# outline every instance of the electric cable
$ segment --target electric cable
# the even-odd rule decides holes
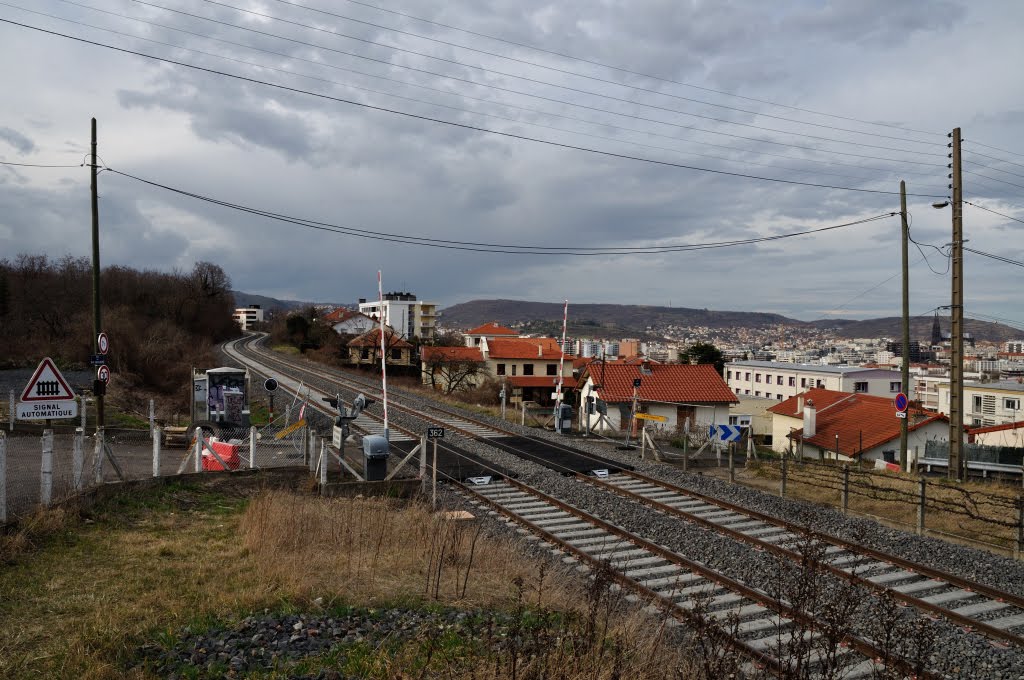
[[[951,264],[952,252],[947,252],[939,247],[932,244],[921,243],[913,239],[911,234],[912,218],[912,214],[908,212],[908,219],[907,238],[917,248],[929,269],[934,273],[940,275],[948,275]],[[935,269],[931,264],[921,246],[929,247],[934,249],[946,258],[947,266],[945,271],[941,272]]]
[[[824,232],[886,219],[899,213],[885,213],[851,222],[784,234],[706,243],[635,247],[580,247],[530,246],[458,241],[415,236],[362,229],[291,216],[230,202],[177,188],[108,167],[108,171],[150,186],[198,200],[256,215],[314,229],[370,239],[449,249],[510,254],[545,255],[611,255],[652,254],[712,249],[753,244]]]
[[[992,160],[994,160],[1024,168],[1024,164],[1019,163],[1005,159],[996,157],[971,149],[965,149],[970,153]],[[1017,156],[1024,156],[1024,154],[1021,154],[1003,149],[999,149],[996,147],[992,147],[976,142],[972,143],[989,148],[994,149]],[[965,142],[969,140],[961,140]]]
[[[966,204],[1011,220],[1024,224],[1024,220],[999,212],[971,202],[966,200],[961,201]]]
[[[905,131],[944,137],[947,133],[942,133],[920,130],[892,124],[870,121],[783,104],[688,83],[628,69],[602,62],[572,55],[463,28],[357,0],[346,0],[347,2],[432,25],[438,26],[519,47],[628,74],[730,97],[826,117]]]
[[[896,195],[900,192],[838,186],[780,179],[714,169],[634,156],[547,140],[432,117],[365,103],[231,73],[111,45],[7,19],[0,17],[0,22],[91,45],[164,63],[172,64],[199,71],[282,90],[401,116],[526,141],[530,141],[555,147],[597,154],[607,157],[638,161],[650,164],[778,183],[886,195]],[[945,198],[944,195],[915,193],[906,195],[931,198]]]
[[[1024,261],[1017,260],[967,247],[968,246],[963,246],[964,251],[989,258],[1019,267],[1024,267]]]
[[[1006,170],[992,166],[982,164],[972,160],[968,160],[967,162],[976,167],[1003,173],[1017,177],[1024,178],[1024,174],[1017,173]]]
[[[74,165],[44,164],[23,163],[4,161],[0,161],[0,165],[40,168],[77,168],[84,167],[85,163]]]
[[[1015,183],[1000,179],[992,177],[964,168],[963,172],[968,174],[986,179],[992,181],[998,182],[1019,188],[1024,189],[1024,185]]]
[[[885,135],[871,132],[800,120],[683,96],[637,85],[630,85],[606,78],[602,78],[477,48],[384,25],[284,0],[275,0],[280,3],[323,15],[431,42],[546,70],[624,88],[679,100],[772,119],[827,129],[917,144],[934,145],[933,141],[909,139],[905,136]],[[214,0],[202,0],[206,3],[267,19],[356,40],[364,40],[346,34],[313,26]],[[371,44],[434,59],[439,57],[405,49],[394,45],[372,41],[365,41]],[[464,66],[463,62],[452,62]]]
[[[375,63],[485,88],[492,90],[601,113],[686,130],[757,143],[791,148],[811,152],[936,168],[945,167],[933,162],[917,161],[841,151],[753,137],[677,123],[602,108],[514,89],[392,62],[352,52],[324,47],[325,50]],[[124,19],[209,40],[266,53],[284,58],[307,62],[315,65],[438,92],[448,95],[536,112],[536,110],[440,89],[318,61],[290,55],[175,27],[93,7],[70,0],[58,1]],[[121,35],[127,35],[111,29],[95,26],[64,17],[59,17],[4,2],[0,4],[34,14],[40,15]],[[776,155],[748,149],[741,149],[695,140],[685,140],[691,143],[712,146],[750,153]],[[809,162],[865,167],[833,160],[827,161],[800,158]],[[866,167],[868,169],[896,174],[895,170],[890,170]],[[147,41],[168,45],[148,38],[138,38]],[[907,172],[919,176],[927,176],[916,172]],[[281,37],[282,40],[297,42],[289,38]],[[544,113],[545,115],[560,116],[561,114]],[[190,49],[173,45],[175,49]],[[584,120],[573,117],[562,116],[575,120]],[[778,156],[784,158],[795,158],[791,156]],[[596,126],[606,124],[593,122]],[[676,137],[668,137],[672,139],[684,139]],[[655,135],[659,133],[644,133]]]
[[[935,153],[870,144],[789,131],[719,118],[613,96],[502,71],[493,70],[456,60],[440,57],[380,43],[364,38],[342,34],[313,26],[277,19],[289,23],[294,23],[305,28],[361,42],[492,74],[601,98],[616,102],[698,118],[728,125],[733,125],[821,141],[923,156],[946,157],[945,153]],[[366,58],[362,55],[352,54],[322,45],[304,41],[223,21],[141,0],[129,0],[138,4],[216,24],[317,49]],[[385,61],[390,67],[409,68],[401,64]],[[439,77],[449,77],[442,74],[425,71]],[[74,5],[70,0],[60,0]]]
[[[21,7],[16,7],[26,12],[125,37],[261,69],[418,103],[452,110],[463,113],[490,118],[598,139],[680,154],[702,157],[743,165],[752,165],[785,170],[802,174],[823,174],[848,179],[867,181],[879,181],[874,178],[833,172],[735,159],[600,135],[457,107],[325,78],[297,71],[289,70],[174,44],[41,12]],[[679,142],[703,144],[736,151],[733,147],[694,141],[684,138],[599,122],[562,114],[557,114],[486,99],[463,95],[427,86],[413,85],[447,95],[477,100],[495,106],[506,107],[598,126],[669,139]],[[895,175],[895,170],[872,168],[839,162],[802,159],[776,154],[763,154],[782,158],[829,165],[834,164],[877,171]],[[265,52],[288,59],[293,59],[321,66],[335,67],[324,63],[253,47],[255,51]],[[190,34],[243,47],[248,46],[190,32],[182,31]],[[0,0],[0,5],[11,7],[15,6]],[[382,77],[382,79],[407,84],[399,80]],[[905,173],[926,176],[921,173]],[[375,76],[354,71],[364,75]],[[337,67],[341,70],[351,70]]]

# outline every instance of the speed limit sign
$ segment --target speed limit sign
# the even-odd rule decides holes
[[[109,367],[105,365],[100,365],[97,370],[97,379],[105,384],[109,383],[110,376],[110,372]]]
[[[109,349],[109,341],[108,337],[106,333],[99,333],[97,339],[97,349],[99,354],[104,355],[108,353]]]

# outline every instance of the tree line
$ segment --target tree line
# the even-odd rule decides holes
[[[111,346],[108,362],[113,375],[112,392],[130,399],[135,392],[173,396],[187,404],[190,365],[210,368],[217,365],[213,352],[215,344],[240,334],[232,315],[235,305],[229,278],[220,266],[209,262],[196,262],[191,272],[142,271],[122,266],[107,267],[101,271],[100,282],[102,329],[108,335]],[[33,367],[44,355],[53,358],[62,369],[86,368],[93,349],[92,268],[88,258],[67,256],[53,260],[44,255],[21,254],[12,260],[0,259],[0,368]]]

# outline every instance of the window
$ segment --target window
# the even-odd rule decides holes
[[[890,392],[895,393],[900,392],[902,386],[900,381],[891,381],[889,386]]]
[[[776,396],[777,400],[778,400],[782,401],[784,397],[783,396],[782,394],[777,394]]]
[[[788,380],[788,386],[793,387],[795,387],[796,383],[796,381],[795,377],[789,377]]]
[[[732,371],[730,370],[728,371],[727,372],[727,379],[732,379]]]
[[[822,380],[821,381],[820,379],[816,381],[816,387],[819,388],[824,388],[824,384]]]
[[[736,394],[740,394],[741,392],[741,388],[737,388],[739,387],[735,388],[735,392]]]
[[[755,391],[755,396],[759,397],[761,396],[761,392],[759,391]]]
[[[523,376],[530,376],[534,375],[534,364],[524,364],[523,369]]]
[[[803,389],[804,388],[807,386],[807,379],[805,378],[801,378],[800,385]]]
[[[744,393],[746,395],[750,395],[750,390],[748,389],[749,390],[745,390]]]
[[[979,412],[982,410],[983,398],[979,395],[975,395],[973,398],[974,411]]]
[[[868,382],[865,381],[861,382],[854,382],[854,393],[868,393]]]
[[[1005,398],[1003,401],[1003,408],[1007,410],[1015,411],[1020,410],[1020,398]]]
[[[760,383],[761,381],[761,375],[760,373],[756,373],[755,376],[755,382]]]
[[[514,364],[511,366],[512,376],[516,376],[517,372],[517,365]]]
[[[546,372],[548,376],[558,376],[558,369],[557,364],[547,364],[546,368]]]
[[[369,348],[365,347],[364,346],[361,350],[360,355],[361,359],[369,359]]]
[[[779,386],[783,385],[783,382],[784,378],[781,374],[776,377],[776,384],[781,385]]]
[[[397,348],[391,348],[391,360],[400,360],[402,357],[401,349]]]
[[[496,367],[496,371],[497,375],[506,375],[506,364],[502,363],[498,363]]]
[[[765,377],[765,381],[767,384],[771,384],[772,382],[772,376],[769,374],[768,373]]]
[[[750,380],[750,372],[747,372],[746,371],[744,380],[749,382]]]

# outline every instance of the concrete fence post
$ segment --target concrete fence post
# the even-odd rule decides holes
[[[149,418],[150,434],[151,438],[155,438],[155,432],[156,428],[155,423],[155,403],[154,399],[149,399]]]
[[[302,450],[303,460],[309,462],[310,468],[312,470],[314,469],[315,463],[310,447],[310,432],[303,430],[300,435],[302,438]]]
[[[421,486],[424,494],[426,490],[427,439],[425,434],[421,435],[419,453],[419,478],[421,481]]]
[[[6,524],[7,518],[6,484],[7,452],[7,436],[0,430],[0,525]]]
[[[850,474],[849,467],[844,465],[842,472],[842,495],[841,499],[842,511],[843,515],[848,514],[849,500],[849,490]]]
[[[202,465],[203,443],[204,442],[202,429],[198,426],[195,430],[195,449],[194,472],[198,473],[202,471]]]
[[[735,449],[735,444],[730,442],[726,449],[729,461],[729,479],[730,483],[735,483],[735,461],[734,457]]]
[[[41,438],[42,450],[40,473],[40,504],[44,507],[50,507],[52,499],[53,469],[53,431],[50,429],[45,429]]]
[[[73,484],[75,492],[77,493],[82,491],[83,481],[84,451],[84,436],[85,438],[84,428],[77,428],[73,444]]]
[[[9,431],[13,432],[14,428],[16,407],[15,394],[15,390],[11,389],[9,391],[9,400],[8,423]]]
[[[161,429],[154,427],[151,433],[153,444],[153,452],[152,471],[153,477],[157,477],[161,476]]]
[[[919,501],[917,511],[917,533],[924,536],[925,530],[926,495],[926,487],[927,483],[926,479],[922,476],[919,481]]]
[[[83,396],[79,398],[81,413],[80,411],[81,424],[80,426],[83,433],[87,430],[87,415],[86,411],[87,403],[86,398]]]
[[[319,455],[320,461],[320,480],[321,494],[325,488],[328,482],[328,457],[325,442],[322,441]]]
[[[787,491],[787,482],[788,460],[784,455],[782,459],[781,466],[780,491],[780,497],[785,498]]]
[[[1018,497],[1018,516],[1017,537],[1015,549],[1015,559],[1021,560],[1024,555],[1024,496]]]
[[[254,469],[257,467],[256,462],[256,455],[257,429],[255,426],[251,426],[249,435],[250,445],[250,469]]]
[[[103,462],[105,441],[104,428],[99,428],[94,437],[94,482],[97,486],[103,483]]]

